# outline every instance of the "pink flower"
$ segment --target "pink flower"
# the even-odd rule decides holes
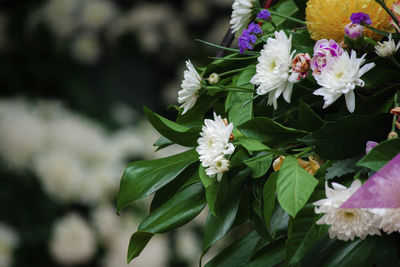
[[[350,38],[355,40],[361,37],[362,37],[364,29],[364,26],[363,26],[359,24],[350,23],[345,26],[345,34],[350,37]]]
[[[310,69],[311,59],[310,55],[308,53],[304,54],[302,53],[298,53],[292,61],[292,65],[291,74],[289,78],[290,82],[294,83],[307,76],[309,69]]]
[[[332,63],[337,57],[341,56],[343,52],[343,48],[338,43],[333,40],[322,39],[318,41],[317,41],[314,47],[314,54],[311,63],[311,68],[313,71],[313,75],[317,75],[320,74],[323,69],[328,68],[330,67]]]
[[[368,154],[374,147],[378,145],[378,143],[374,141],[368,141],[366,144],[366,154]]]
[[[392,13],[396,16],[399,21],[400,21],[400,0],[399,0],[392,4],[392,5],[391,9]],[[392,25],[396,28],[397,32],[400,32],[399,24],[398,26],[394,20],[390,17],[389,20]]]

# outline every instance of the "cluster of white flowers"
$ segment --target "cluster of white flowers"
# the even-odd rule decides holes
[[[291,44],[292,36],[287,37],[283,31],[274,32],[275,38],[269,38],[261,51],[261,55],[258,59],[258,63],[256,67],[256,73],[250,82],[255,85],[257,85],[257,95],[264,95],[268,93],[268,105],[273,105],[276,110],[277,107],[277,100],[282,94],[286,102],[290,103],[293,86],[293,82],[290,81],[290,76],[291,64],[293,59],[294,51],[291,54]]]
[[[143,158],[154,157],[152,144],[158,137],[157,133],[147,124],[135,128],[129,127],[116,132],[112,135],[108,134],[98,125],[65,109],[62,105],[52,102],[40,102],[35,104],[22,100],[0,100],[0,156],[9,168],[16,170],[32,170],[40,180],[46,192],[55,198],[62,201],[94,202],[100,200],[109,199],[115,195],[118,186],[118,182],[129,157],[139,157]]]
[[[229,143],[232,133],[233,127],[232,123],[229,124],[218,115],[218,117],[214,112],[214,120],[205,119],[202,129],[201,136],[198,140],[198,146],[196,150],[200,156],[200,160],[203,167],[207,167],[206,174],[211,177],[217,175],[217,180],[220,181],[224,172],[228,171],[230,166],[230,161],[224,157],[225,155],[229,155],[233,153],[235,148],[232,143]]]
[[[0,266],[5,267],[13,266],[12,265],[12,254],[18,243],[18,237],[16,233],[13,229],[6,225],[2,223],[0,223]]]
[[[53,257],[59,262],[65,265],[79,264],[88,262],[94,255],[97,249],[95,236],[93,231],[83,218],[76,214],[72,213],[63,217],[56,222],[50,243],[50,251]]]
[[[355,180],[348,189],[342,185],[336,183],[332,183],[333,188],[330,188],[327,184],[325,185],[326,199],[322,199],[318,201],[314,202],[315,208],[315,212],[318,214],[324,214],[317,222],[317,224],[325,224],[330,225],[329,231],[329,235],[331,239],[336,237],[340,240],[349,241],[347,240],[352,240],[356,237],[363,239],[368,235],[380,235],[380,229],[389,234],[393,232],[400,232],[400,209],[388,209],[380,208],[368,209],[364,208],[360,209],[341,208],[342,204],[348,199],[361,187],[361,183],[359,180]]]

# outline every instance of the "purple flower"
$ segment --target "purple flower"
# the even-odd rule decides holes
[[[320,74],[323,69],[328,68],[332,65],[333,61],[343,53],[343,49],[338,43],[333,40],[322,39],[318,41],[317,41],[314,47],[314,54],[311,63],[311,68],[313,71],[313,75],[317,75]]]
[[[264,9],[258,13],[257,18],[258,19],[269,20],[270,16],[271,18],[271,13],[266,9]]]
[[[258,25],[253,22],[249,24],[248,28],[243,30],[242,34],[239,38],[238,40],[240,52],[242,55],[246,49],[253,50],[254,46],[254,45],[257,40],[256,34],[262,34],[262,30],[261,29]]]
[[[361,12],[357,13],[352,13],[352,15],[350,17],[351,22],[355,24],[364,24],[371,25],[372,23],[371,19],[369,15]]]
[[[363,26],[359,24],[350,23],[345,26],[345,34],[350,37],[350,38],[355,40],[361,37],[362,37],[364,29],[364,26]]]
[[[262,31],[258,24],[257,24],[253,22],[249,24],[247,30],[248,28],[248,32],[251,33],[258,34],[262,34]]]
[[[366,144],[366,154],[368,154],[374,147],[378,145],[378,143],[374,141],[368,141]]]

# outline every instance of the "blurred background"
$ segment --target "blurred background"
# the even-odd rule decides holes
[[[131,207],[120,216],[115,215],[116,198],[120,178],[125,166],[129,161],[162,157],[181,152],[186,148],[176,146],[154,153],[153,143],[159,136],[143,118],[142,108],[143,104],[165,117],[174,118],[176,110],[167,107],[175,102],[183,75],[185,60],[190,59],[198,66],[207,63],[207,56],[215,56],[215,50],[195,42],[196,38],[219,43],[229,28],[232,0],[179,0],[149,1],[119,0],[0,0],[0,267],[17,266],[96,266],[113,267],[126,266],[126,255],[129,239],[147,213],[151,197]],[[205,218],[204,211],[195,221],[176,231],[153,238],[140,257],[132,262],[130,266],[197,266],[201,248],[202,224]]]

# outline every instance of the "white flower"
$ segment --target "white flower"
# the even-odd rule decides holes
[[[269,105],[273,104],[274,108],[277,109],[277,99],[282,93],[286,102],[290,103],[291,96],[293,87],[293,83],[289,81],[292,59],[295,52],[291,53],[291,44],[292,36],[287,37],[283,31],[275,32],[275,38],[269,38],[261,51],[261,55],[258,59],[258,63],[256,67],[256,75],[249,81],[253,84],[258,85],[257,94],[260,95],[269,94],[268,103]]]
[[[232,6],[233,11],[232,13],[230,22],[232,31],[233,33],[237,33],[241,34],[243,30],[247,26],[251,19],[252,13],[253,4],[254,0],[235,0],[235,1]]]
[[[396,45],[390,33],[389,36],[388,41],[380,42],[375,46],[375,52],[381,57],[388,57],[394,55],[399,48],[400,46],[400,42]]]
[[[90,260],[96,251],[96,242],[94,234],[84,219],[76,214],[70,214],[56,222],[53,235],[50,241],[50,251],[53,257],[59,262],[66,265],[70,265],[84,263]]]
[[[231,154],[234,152],[234,146],[229,141],[233,128],[233,124],[226,125],[224,120],[219,116],[214,113],[214,120],[206,119],[205,124],[202,128],[201,136],[197,141],[199,145],[196,150],[200,156],[200,160],[203,167],[209,167],[206,170],[206,174],[210,176],[217,174],[217,178],[219,181],[222,177],[222,174],[229,169],[229,161],[223,156]]]
[[[376,216],[376,221],[379,227],[380,228],[388,234],[390,234],[393,232],[400,232],[400,209],[386,209],[380,208],[378,209],[371,209],[371,210]]]
[[[352,183],[349,189],[337,183],[332,183],[333,189],[329,188],[326,182],[325,187],[327,198],[314,202],[315,208],[315,213],[319,214],[323,213],[324,215],[315,223],[320,224],[326,224],[330,225],[329,232],[329,237],[332,238],[336,237],[340,240],[348,241],[349,239],[352,240],[356,237],[363,239],[368,235],[380,235],[379,229],[377,227],[374,220],[374,214],[367,210],[361,209],[341,209],[340,206],[356,191],[361,187],[361,182],[357,180]]]
[[[184,80],[182,81],[181,88],[182,88],[178,93],[178,103],[183,105],[179,106],[185,110],[181,113],[184,114],[194,106],[197,100],[198,96],[198,92],[201,87],[201,77],[195,69],[189,59],[186,63],[187,69],[184,73]]]
[[[346,103],[349,112],[353,112],[355,108],[355,96],[353,91],[356,86],[364,87],[364,81],[360,79],[363,74],[372,69],[376,65],[372,62],[361,67],[365,61],[365,54],[360,58],[356,58],[356,53],[353,49],[350,56],[346,51],[341,56],[337,57],[334,63],[331,67],[322,71],[320,75],[313,75],[317,82],[322,87],[315,91],[313,95],[318,95],[323,96],[325,102],[323,108],[326,108],[334,102],[343,94],[345,95]]]
[[[12,229],[8,226],[2,223],[0,223],[0,266],[5,267],[11,266],[13,257],[13,251],[16,246],[18,242],[18,237],[14,230]]]

